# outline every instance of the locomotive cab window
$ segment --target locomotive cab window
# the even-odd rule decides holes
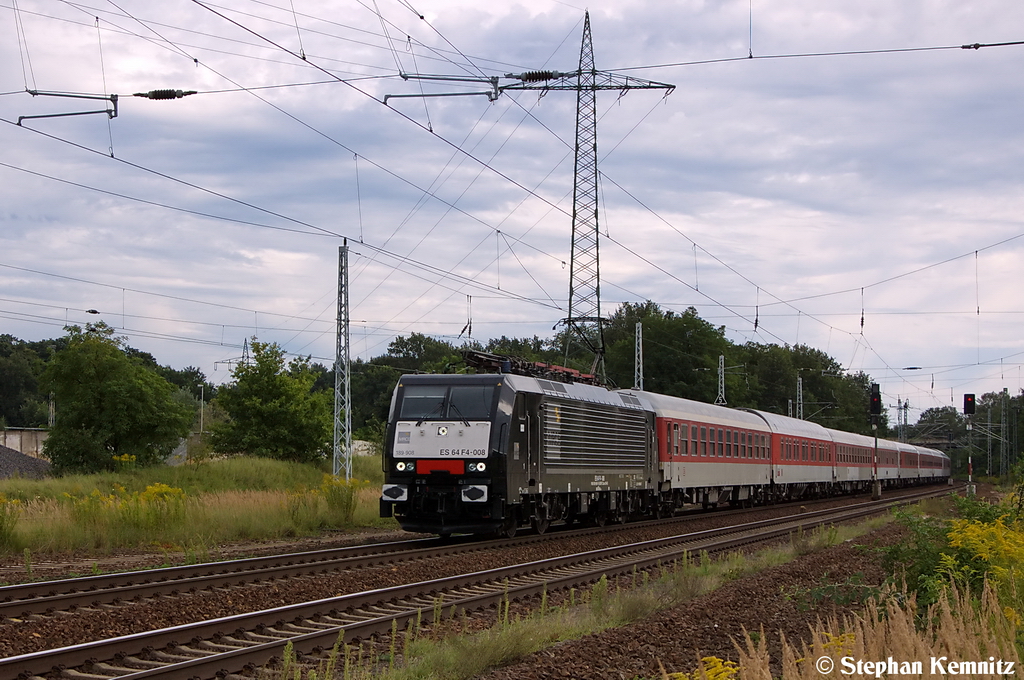
[[[494,385],[459,385],[455,386],[435,385],[410,385],[405,387],[399,418],[420,420],[435,419],[482,420],[490,419],[494,392]]]

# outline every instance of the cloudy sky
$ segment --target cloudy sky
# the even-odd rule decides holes
[[[0,0],[0,332],[31,340],[60,336],[64,325],[102,319],[166,365],[199,367],[217,384],[227,379],[245,338],[255,336],[329,364],[334,352],[339,245],[349,239],[353,353],[366,358],[382,354],[393,337],[416,331],[456,342],[471,317],[473,338],[546,335],[567,312],[575,98],[572,92],[506,93],[492,103],[484,96],[382,99],[386,95],[484,91],[480,83],[404,81],[397,73],[481,77],[545,68],[571,72],[577,67],[585,8],[590,10],[597,67],[677,86],[667,98],[661,90],[598,94],[603,310],[647,298],[676,311],[692,306],[737,342],[809,344],[881,382],[887,403],[909,398],[911,423],[923,408],[961,403],[963,393],[1024,388],[1024,302],[1021,298],[1024,245],[1024,45],[994,45],[1024,40],[1024,4],[1010,0],[836,0],[640,1],[479,3],[466,0],[222,0],[218,2]],[[30,95],[27,91],[119,96],[117,118],[101,114],[23,119],[18,117],[103,110],[111,101]],[[155,101],[130,95],[164,87],[198,92],[181,100]]]

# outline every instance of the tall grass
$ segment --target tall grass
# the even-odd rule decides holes
[[[345,530],[360,526],[398,527],[393,521],[377,518],[380,478],[379,460],[354,460],[354,473],[364,472],[374,481],[355,479],[350,482],[334,479],[316,467],[263,459],[233,459],[204,462],[198,466],[145,468],[88,476],[73,476],[44,480],[7,480],[0,483],[0,553],[14,553],[27,549],[36,554],[83,550],[103,552],[131,548],[174,550],[187,547],[205,549],[230,541],[275,539],[316,534],[323,530]]]
[[[1018,624],[1003,609],[994,589],[986,586],[979,597],[973,597],[965,591],[952,586],[941,594],[938,603],[919,612],[915,596],[902,593],[886,598],[884,605],[872,601],[859,615],[846,616],[840,621],[833,617],[810,631],[810,641],[797,645],[783,639],[783,658],[774,660],[782,669],[782,677],[788,680],[816,680],[851,676],[849,663],[854,667],[857,662],[887,662],[891,657],[897,664],[921,662],[921,672],[913,675],[931,677],[932,659],[939,659],[940,668],[949,670],[949,662],[987,662],[991,659],[1013,663],[1014,674],[1006,677],[1018,677],[1021,657],[1016,641]],[[768,654],[765,634],[746,635],[742,645],[738,645],[737,680],[773,680],[773,661]],[[974,666],[975,672],[960,665],[952,675],[966,675],[970,677],[999,677],[984,666]],[[694,673],[666,675],[673,680],[703,677],[699,667]],[[816,662],[826,656],[834,669],[824,674]],[[907,672],[914,667],[902,667]]]

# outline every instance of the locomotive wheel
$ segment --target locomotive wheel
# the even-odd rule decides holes
[[[545,518],[541,519],[541,518],[534,517],[531,521],[532,526],[537,534],[543,534],[547,531],[550,526],[550,519]]]
[[[507,518],[498,532],[499,537],[510,539],[515,537],[517,530],[517,521],[513,518]]]

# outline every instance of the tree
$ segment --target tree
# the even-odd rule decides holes
[[[695,309],[691,307],[681,314],[662,310],[654,303],[649,301],[641,304],[625,303],[615,311],[605,331],[607,372],[614,385],[627,386],[633,385],[635,348],[635,328],[637,320],[643,323],[645,390],[668,395],[709,402],[714,402],[718,391],[718,357],[725,354],[727,365],[732,365],[733,346],[725,336],[724,327],[716,327],[700,318]]]
[[[389,344],[386,355],[374,359],[374,363],[384,364],[409,371],[438,372],[450,372],[452,367],[461,363],[462,359],[458,349],[449,343],[418,333],[412,332],[409,337],[399,336]]]
[[[24,342],[10,335],[0,335],[0,426],[19,427],[43,427],[47,421],[47,407],[44,397],[38,393],[38,380],[44,366],[42,359]]]
[[[42,375],[41,385],[55,396],[56,420],[44,445],[44,452],[58,473],[100,471],[114,468],[113,456],[133,456],[137,465],[149,465],[163,461],[188,432],[195,414],[195,405],[163,378],[126,353],[124,339],[115,337],[112,328],[101,322],[87,325],[84,331],[78,326],[68,327],[67,345],[55,354]]]
[[[260,342],[254,338],[251,343],[253,362],[237,364],[233,371],[234,382],[219,389],[215,402],[229,415],[229,421],[212,425],[211,441],[214,450],[223,453],[243,453],[256,456],[301,462],[316,462],[324,460],[332,443],[333,429],[333,391],[312,391],[317,375],[310,366],[308,358],[298,358],[285,365],[284,352],[280,345]]]

